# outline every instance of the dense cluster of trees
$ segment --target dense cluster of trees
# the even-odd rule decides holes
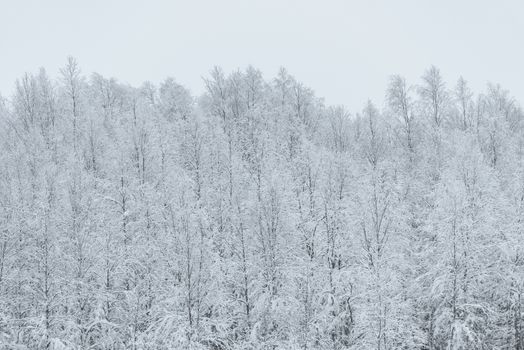
[[[0,349],[310,349],[524,349],[524,115],[518,104],[499,86],[489,85],[485,94],[474,94],[462,78],[455,86],[446,84],[437,68],[431,66],[416,85],[410,85],[400,76],[391,77],[383,109],[369,102],[357,116],[342,108],[325,106],[322,100],[283,70],[269,82],[254,68],[227,74],[217,68],[205,79],[206,93],[196,98],[172,79],[135,88],[95,74],[86,78],[71,57],[55,81],[43,71],[21,77],[11,98],[1,100],[0,115]]]

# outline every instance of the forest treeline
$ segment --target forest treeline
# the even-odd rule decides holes
[[[390,77],[383,108],[367,103],[359,114],[350,114],[345,108],[328,106],[310,90],[282,69],[273,80],[265,80],[255,68],[227,73],[215,67],[204,81],[206,93],[196,97],[170,77],[157,86],[147,83],[135,88],[95,74],[86,77],[71,57],[55,79],[44,71],[19,78],[12,95],[1,100],[0,115],[0,349],[417,349],[524,349],[524,138],[523,111],[507,91],[497,85],[488,85],[484,93],[474,94],[462,78],[456,83],[445,83],[437,67],[430,67],[417,82],[409,83],[399,75]]]

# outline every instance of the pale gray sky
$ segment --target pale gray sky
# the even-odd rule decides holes
[[[445,0],[433,1],[416,0],[382,1],[234,0],[216,1],[190,0],[184,1],[92,0],[88,1],[60,0],[0,0],[0,93],[6,97],[12,93],[15,80],[25,72],[36,72],[42,65],[55,77],[69,54],[77,58],[84,73],[97,72],[137,86],[147,79],[156,83],[170,75],[194,93],[203,91],[202,79],[214,65],[220,65],[227,71],[252,65],[262,70],[266,78],[273,77],[281,66],[325,98],[328,104],[345,104],[351,111],[360,110],[368,97],[381,105],[389,74],[405,75],[410,83],[417,83],[424,70],[433,64],[439,67],[449,84],[454,84],[459,75],[463,75],[477,91],[484,88],[487,81],[498,82],[522,102],[524,95],[524,20],[524,1]]]

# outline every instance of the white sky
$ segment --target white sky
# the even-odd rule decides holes
[[[281,65],[297,78],[312,88],[330,104],[344,104],[352,111],[360,110],[368,97],[381,105],[389,75],[398,73],[405,76],[410,83],[417,83],[424,70],[433,64],[440,68],[448,83],[453,84],[460,75],[464,76],[476,91],[483,90],[487,81],[499,83],[522,102],[524,95],[524,1],[450,0],[429,1],[421,0],[360,1],[258,0],[188,0],[184,1],[92,0],[0,0],[0,94],[11,96],[15,80],[25,72],[36,72],[42,65],[55,77],[69,54],[77,58],[85,75],[95,72],[135,85],[147,80],[157,83],[170,75],[197,95],[203,91],[202,79],[214,65],[220,65],[227,71],[252,65],[262,70],[266,78],[273,78]]]

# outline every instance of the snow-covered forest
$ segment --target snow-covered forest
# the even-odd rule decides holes
[[[384,105],[349,106],[362,111],[355,114],[342,107],[329,105],[283,69],[274,77],[264,77],[254,67],[227,73],[216,67],[202,80],[206,93],[196,97],[170,77],[157,86],[147,82],[137,88],[100,75],[82,72],[75,59],[69,58],[57,77],[49,77],[44,70],[19,78],[11,95],[2,99],[0,110],[0,349],[415,349],[524,349],[524,113],[508,91],[497,85],[488,85],[483,92],[472,92],[465,79],[447,83],[436,66],[421,73],[420,81],[408,81],[395,74],[387,83]]]

